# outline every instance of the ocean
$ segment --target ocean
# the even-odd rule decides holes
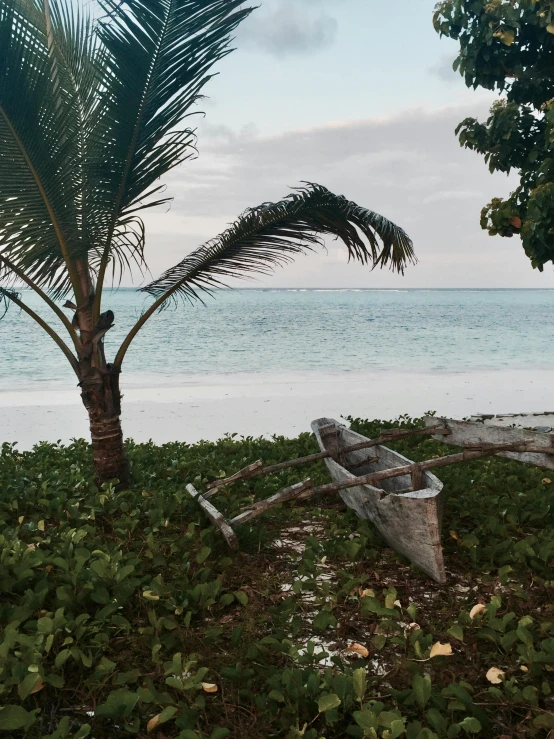
[[[551,369],[554,350],[554,290],[482,289],[400,289],[396,290],[328,289],[236,289],[218,291],[201,303],[173,306],[153,316],[132,344],[123,367],[125,385],[139,387],[174,386],[191,378],[251,373],[257,376],[293,373],[324,373],[395,372],[452,373],[488,370]],[[75,386],[75,378],[65,358],[49,337],[27,316],[12,305],[0,322],[0,390],[50,390]],[[116,325],[106,338],[107,357],[112,360],[124,335],[150,301],[130,288],[106,293],[103,307],[114,310]],[[33,293],[23,291],[24,299],[44,316],[49,316]]]

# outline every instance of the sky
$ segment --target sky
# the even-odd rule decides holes
[[[419,262],[402,276],[387,271],[373,272],[347,261],[341,242],[328,242],[328,251],[297,259],[293,264],[247,284],[252,287],[434,287],[554,287],[554,271],[547,266],[542,274],[532,269],[518,238],[491,237],[479,227],[480,210],[495,196],[506,196],[517,185],[517,176],[491,175],[480,155],[461,149],[453,132],[458,122],[469,116],[484,119],[495,96],[488,92],[468,90],[461,77],[451,70],[458,45],[437,35],[431,25],[435,0],[264,0],[236,32],[235,51],[217,64],[218,75],[205,87],[204,118],[197,118],[199,155],[166,177],[172,206],[147,214],[147,258],[154,276],[227,227],[245,208],[282,197],[302,181],[317,182],[399,223],[412,237]]]

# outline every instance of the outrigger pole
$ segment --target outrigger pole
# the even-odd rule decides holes
[[[227,478],[214,481],[208,485],[208,491],[204,497],[208,498],[217,493],[220,488],[240,480],[246,480],[276,472],[289,468],[329,458],[334,456],[333,452],[325,451],[269,466],[263,466],[262,460],[257,461]],[[427,428],[413,429],[393,429],[382,431],[378,438],[350,446],[341,450],[341,454],[347,454],[352,452],[374,447],[389,442],[410,436],[419,435],[449,435],[451,431],[441,426],[431,426]],[[377,458],[364,459],[364,465],[376,461]]]

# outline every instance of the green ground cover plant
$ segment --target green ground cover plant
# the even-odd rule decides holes
[[[124,491],[95,484],[90,447],[84,440],[65,446],[41,444],[28,453],[4,443],[0,458],[0,736],[51,739],[139,737],[178,739],[361,737],[423,739],[462,737],[548,737],[554,728],[554,485],[545,471],[494,457],[439,471],[448,494],[443,535],[448,585],[438,586],[385,545],[369,522],[360,520],[335,497],[284,506],[238,530],[242,551],[233,555],[184,489],[189,481],[201,488],[259,458],[270,464],[316,451],[315,441],[307,432],[294,439],[224,438],[217,443],[127,444],[134,487]],[[234,485],[215,499],[225,514],[234,514],[247,502],[267,495],[310,474],[316,483],[328,480],[323,462]],[[443,454],[448,448],[433,440],[415,436],[394,446],[415,461]],[[351,419],[354,428],[369,437],[390,426],[420,426],[420,421],[403,418],[393,423]]]

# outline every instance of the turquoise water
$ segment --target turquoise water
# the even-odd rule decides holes
[[[219,292],[205,304],[181,305],[153,316],[131,346],[123,368],[128,385],[172,385],[189,377],[236,373],[348,372],[363,370],[441,372],[501,369],[551,368],[554,351],[554,290],[311,290],[243,289]],[[0,322],[0,390],[62,388],[76,384],[69,365],[52,340],[26,315],[12,307]],[[149,303],[133,290],[123,289],[107,294],[103,306],[115,312],[116,325],[106,338],[107,354],[111,360],[126,331]],[[24,291],[24,298],[36,309],[40,304],[34,295]]]

